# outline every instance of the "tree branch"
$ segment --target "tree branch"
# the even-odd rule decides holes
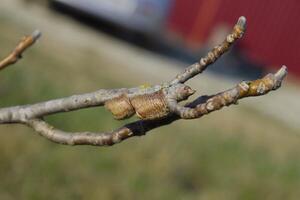
[[[72,133],[63,131],[55,128],[44,121],[40,119],[34,119],[25,121],[25,124],[32,128],[42,136],[54,142],[62,144],[75,145],[110,146],[122,142],[122,141],[134,136],[141,136],[151,130],[171,123],[180,119],[190,119],[199,118],[211,112],[219,110],[225,106],[229,106],[233,104],[237,104],[237,100],[247,97],[264,95],[271,91],[278,89],[287,73],[285,65],[275,74],[269,74],[263,78],[254,81],[242,82],[233,88],[207,98],[206,102],[202,104],[203,96],[188,104],[184,107],[181,107],[179,115],[172,114],[165,118],[156,120],[141,120],[131,123],[111,132],[103,133],[81,132]]]
[[[38,30],[37,30],[32,33],[32,34],[28,36],[24,36],[13,51],[6,57],[1,61],[0,62],[0,70],[2,70],[10,65],[15,64],[21,57],[22,59],[22,53],[31,46],[40,38],[41,34],[42,33]]]
[[[222,43],[214,48],[203,58],[197,63],[187,68],[183,73],[178,74],[172,81],[146,88],[142,87],[101,90],[95,92],[67,97],[29,105],[17,106],[0,109],[0,124],[15,123],[19,123],[24,124],[32,128],[42,136],[52,141],[60,144],[75,145],[87,145],[102,146],[113,145],[133,136],[140,136],[145,134],[152,129],[166,125],[180,119],[194,119],[218,110],[226,106],[237,104],[238,100],[243,98],[264,95],[271,91],[279,88],[283,80],[287,74],[287,69],[284,65],[279,71],[274,74],[269,74],[262,78],[252,81],[244,81],[230,89],[211,96],[201,96],[194,101],[181,106],[179,102],[185,100],[190,96],[196,92],[183,83],[205,70],[207,66],[215,62],[222,54],[226,52],[237,39],[241,38],[245,30],[246,24],[246,19],[241,16],[231,32]],[[127,124],[120,128],[110,132],[97,133],[87,132],[66,132],[55,128],[42,119],[45,116],[61,112],[67,112],[90,107],[105,106],[113,114],[116,119],[123,119],[131,116],[135,113],[141,120]],[[1,62],[1,69],[16,62],[22,53],[39,38],[40,32],[36,31],[30,36],[25,37],[11,54]]]
[[[233,88],[228,90],[212,96],[204,103],[198,104],[193,108],[177,105],[176,112],[182,119],[194,119],[210,113],[210,112],[218,110],[225,106],[230,106],[228,105],[236,104],[238,100],[246,97],[259,96],[264,95],[268,93],[272,90],[276,90],[280,87],[283,80],[287,74],[287,69],[285,65],[275,74],[269,74],[262,78],[257,80],[251,81],[243,81]]]
[[[246,29],[246,18],[242,16],[241,16],[231,32],[220,45],[218,45],[208,52],[206,56],[200,59],[200,61],[194,64],[187,68],[186,69],[183,73],[177,75],[171,82],[171,84],[182,83],[183,83],[200,73],[202,73],[209,65],[213,63],[231,47],[236,41],[238,39],[242,37]]]

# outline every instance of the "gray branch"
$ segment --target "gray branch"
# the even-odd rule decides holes
[[[4,108],[0,109],[0,124],[7,123],[15,123],[24,122],[30,119],[36,118],[62,112],[67,112],[85,108],[93,107],[98,106],[103,106],[106,101],[114,98],[124,93],[128,94],[130,97],[144,94],[153,92],[162,87],[156,86],[148,89],[134,88],[126,89],[128,88],[116,89],[112,89],[104,90],[106,89],[99,90],[95,92],[77,95],[75,95],[68,97],[42,102],[30,105],[26,105]]]
[[[199,62],[194,64],[187,68],[186,69],[183,73],[177,75],[171,82],[171,84],[182,83],[183,83],[200,73],[202,73],[209,65],[213,63],[222,55],[229,50],[229,49],[237,40],[238,39],[242,37],[246,29],[246,18],[242,16],[242,17],[239,18],[237,23],[234,27],[231,34],[229,34],[221,44],[214,47],[210,52],[209,51],[205,57],[201,58]]]
[[[154,120],[140,120],[126,125],[116,130],[105,133],[82,132],[72,133],[62,131],[53,127],[41,119],[33,119],[25,121],[25,124],[32,128],[42,136],[54,142],[62,144],[73,145],[80,145],[109,146],[119,143],[131,137],[144,135],[151,130],[171,123],[180,119],[188,119],[199,118],[211,112],[216,111],[226,106],[235,105],[239,99],[251,96],[258,96],[266,94],[272,90],[278,89],[287,73],[285,65],[275,74],[269,74],[263,78],[255,81],[242,82],[233,88],[215,95],[209,96],[211,97],[203,96],[199,97],[199,98],[183,107],[178,108],[179,115],[172,114],[165,118]],[[268,84],[262,85],[263,81]]]
[[[169,82],[145,88],[138,87],[134,88],[108,89],[106,90],[102,89],[95,92],[67,97],[28,105],[9,107],[0,109],[0,124],[17,123],[24,124],[32,128],[42,136],[52,141],[60,144],[75,145],[87,145],[104,146],[116,144],[128,138],[135,136],[140,136],[155,128],[167,125],[179,119],[194,119],[218,110],[226,106],[236,104],[238,100],[247,97],[264,95],[279,88],[283,80],[287,73],[287,69],[284,65],[276,74],[269,74],[262,78],[252,81],[245,81],[230,89],[211,96],[201,96],[193,102],[187,103],[183,107],[177,103],[184,100],[196,92],[183,83],[202,72],[228,50],[237,39],[241,38],[244,33],[246,25],[246,19],[241,16],[232,31],[221,44],[212,49],[205,57],[201,58],[199,62],[192,65]],[[142,120],[127,124],[116,130],[109,132],[96,133],[88,132],[80,132],[70,133],[55,128],[42,119],[43,117],[49,115],[61,112],[67,112],[90,107],[101,106],[106,105],[112,112],[118,115],[116,119],[124,119],[121,117],[129,117],[134,111]],[[36,31],[30,36],[25,37],[18,45],[16,49],[7,57],[1,61],[0,70],[16,62],[23,51],[33,44],[40,37],[40,32]]]

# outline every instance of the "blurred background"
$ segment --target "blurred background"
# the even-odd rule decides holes
[[[194,63],[212,47],[222,41],[239,17],[243,15],[247,18],[247,33],[235,46],[204,73],[194,78],[189,84],[198,91],[196,95],[211,94],[226,89],[243,80],[254,79],[277,69],[283,64],[287,65],[290,73],[282,88],[265,96],[241,100],[239,105],[224,109],[197,120],[181,121],[152,131],[142,138],[133,138],[115,146],[106,148],[83,146],[71,147],[54,144],[39,136],[29,128],[19,125],[0,125],[0,199],[188,199],[298,199],[300,195],[300,106],[299,71],[300,37],[300,3],[295,0],[286,1],[272,0],[261,1],[193,0],[2,0],[0,7],[0,58],[4,57],[13,49],[20,38],[38,28],[44,33],[42,39],[25,53],[22,61],[0,72],[0,83],[1,107],[30,103],[108,88],[131,87],[143,84],[157,84],[172,78],[190,64]],[[119,122],[112,119],[111,114],[102,108],[93,108],[46,117],[47,121],[62,129],[69,131],[92,131],[111,130],[127,122]]]

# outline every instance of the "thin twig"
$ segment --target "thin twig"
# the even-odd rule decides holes
[[[220,45],[218,45],[208,52],[206,56],[200,59],[200,61],[196,63],[185,69],[186,70],[182,73],[177,75],[170,83],[173,84],[179,83],[183,83],[200,73],[202,73],[209,65],[213,63],[222,55],[229,50],[229,49],[238,39],[242,37],[246,29],[246,18],[243,16],[241,16],[231,32]]]
[[[41,35],[41,31],[37,30],[32,33],[32,34],[28,36],[24,36],[13,51],[6,57],[1,61],[0,62],[0,70],[2,70],[10,65],[14,64],[22,57],[22,53],[28,48],[34,44],[38,39]]]

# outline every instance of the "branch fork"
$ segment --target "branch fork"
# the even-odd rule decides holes
[[[166,125],[180,119],[194,119],[218,110],[226,106],[237,104],[240,99],[248,97],[265,95],[271,91],[280,88],[282,82],[287,74],[287,67],[284,66],[274,74],[269,74],[260,79],[249,81],[243,81],[232,88],[214,95],[208,96],[201,96],[197,99],[182,106],[178,103],[185,100],[196,92],[184,83],[204,71],[208,66],[212,64],[227,51],[237,40],[243,36],[246,28],[246,21],[245,17],[240,17],[237,22],[232,31],[221,44],[215,47],[196,63],[188,67],[173,79],[160,85],[145,87],[126,88],[106,90],[102,89],[91,93],[76,95],[59,99],[56,99],[29,105],[9,107],[0,109],[0,124],[17,123],[24,124],[30,127],[42,136],[54,142],[69,145],[85,145],[104,146],[113,145],[121,142],[130,137],[143,135],[152,129]],[[55,128],[42,119],[45,116],[62,112],[66,112],[96,106],[104,106],[113,114],[114,118],[120,120],[130,117],[135,114],[141,119],[125,125],[116,130],[109,132],[96,133],[88,132],[81,132],[69,133]],[[35,31],[29,36],[25,36],[11,53],[0,62],[0,70],[1,70],[17,62],[25,50],[36,42],[41,35],[40,31]]]

